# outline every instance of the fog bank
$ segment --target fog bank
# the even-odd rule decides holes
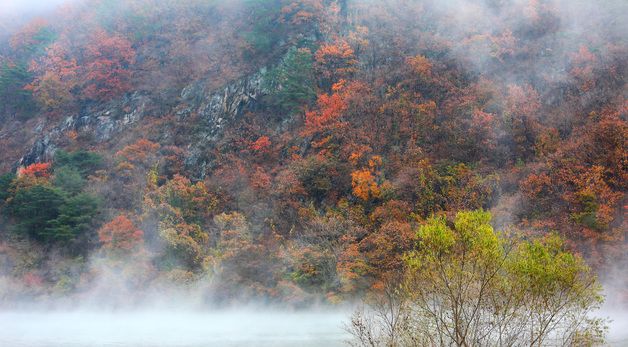
[[[0,345],[5,346],[54,347],[93,346],[227,346],[283,346],[328,347],[343,346],[348,337],[343,330],[343,322],[348,318],[348,314],[340,312],[319,312],[239,311],[190,312],[176,311],[126,311],[122,312],[86,311],[80,310],[64,312],[46,312],[40,311],[0,313]]]
[[[59,5],[70,2],[67,0],[0,0],[0,13],[10,14],[16,16],[31,12],[41,12],[49,10],[54,8]]]

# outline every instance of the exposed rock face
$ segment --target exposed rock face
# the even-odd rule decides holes
[[[20,159],[18,165],[20,167],[24,167],[30,164],[49,160],[53,157],[55,152],[57,148],[51,140],[51,135],[46,135],[42,138],[37,140],[29,152]]]
[[[183,89],[181,93],[183,112],[180,111],[176,113],[183,117],[192,112],[196,112],[200,117],[204,131],[205,139],[212,139],[219,135],[224,126],[239,116],[248,108],[252,107],[255,103],[265,92],[263,89],[263,78],[265,71],[262,70],[257,73],[231,83],[221,89],[217,90],[206,91],[202,82],[198,81],[191,84]]]
[[[195,168],[196,178],[202,179],[205,174],[209,159],[205,156],[207,148],[219,138],[227,125],[236,120],[247,110],[253,108],[261,97],[268,93],[264,88],[264,82],[265,68],[256,73],[231,83],[218,90],[207,91],[201,82],[195,82],[183,89],[181,95],[182,103],[176,113],[182,120],[193,112],[199,116],[199,128],[188,148],[190,154],[186,160],[186,167]]]
[[[123,130],[131,124],[135,123],[144,117],[147,107],[151,103],[151,99],[146,95],[138,93],[133,93],[122,98],[105,104],[98,107],[90,107],[81,112],[80,114],[67,117],[51,130],[47,132],[39,139],[35,143],[29,152],[20,159],[18,166],[25,166],[33,163],[52,160],[57,149],[56,143],[65,132],[73,130],[83,134],[90,134],[95,142],[104,142],[109,140],[117,133]]]
[[[194,166],[199,178],[203,176],[207,162],[203,157],[203,151],[222,135],[222,130],[231,122],[235,120],[247,110],[254,106],[261,96],[265,94],[263,79],[266,71],[263,69],[256,73],[231,83],[218,90],[208,90],[202,80],[196,81],[185,87],[181,92],[179,101],[172,110],[180,121],[185,121],[192,114],[198,115],[199,123],[198,132],[191,137],[189,147],[190,156],[186,161],[187,166]],[[122,98],[94,107],[88,108],[79,114],[68,117],[50,131],[43,132],[42,137],[37,140],[29,152],[20,159],[18,166],[24,166],[37,162],[48,161],[52,159],[57,148],[56,144],[64,133],[73,130],[82,135],[89,135],[95,143],[99,143],[109,141],[117,134],[126,130],[146,116],[148,112],[157,106],[150,96],[139,93],[133,93]]]
[[[79,132],[91,132],[96,142],[102,142],[110,140],[114,134],[123,130],[130,125],[136,123],[142,119],[146,114],[147,109],[152,101],[148,96],[135,93],[125,98],[119,103],[115,103],[104,109],[83,115],[77,119],[71,126],[75,130]]]

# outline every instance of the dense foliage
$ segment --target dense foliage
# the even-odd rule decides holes
[[[0,287],[0,298],[45,297],[55,293],[84,293],[108,273],[106,282],[124,288],[126,301],[138,299],[150,288],[196,288],[205,300],[224,305],[239,300],[261,299],[296,306],[320,302],[336,304],[368,293],[381,292],[416,268],[431,232],[442,231],[437,242],[458,242],[446,217],[473,217],[458,211],[491,210],[494,226],[510,225],[529,235],[561,235],[564,245],[549,237],[515,252],[521,257],[546,251],[570,261],[575,275],[585,266],[563,248],[579,254],[595,269],[605,272],[626,259],[625,201],[628,178],[628,131],[625,81],[628,49],[617,14],[627,12],[624,1],[603,0],[592,10],[586,1],[523,0],[389,1],[278,0],[264,1],[87,0],[74,2],[14,30],[0,45],[0,169],[6,175],[0,176],[0,284],[10,280],[11,286]],[[201,80],[205,92],[260,71],[262,94],[245,96],[256,101],[216,135],[207,133],[205,116],[191,109],[187,86]],[[101,106],[104,111],[93,117],[114,119],[117,130],[112,138],[96,137],[87,117]],[[154,105],[134,124],[135,110],[126,102],[147,96]],[[36,162],[18,160],[54,136],[58,138]],[[464,242],[503,243],[502,236],[472,234]],[[509,270],[504,276],[534,276]],[[489,227],[486,216],[479,213],[485,232]],[[107,113],[121,104],[122,114]]]
[[[541,346],[590,346],[603,342],[603,322],[591,316],[602,300],[601,289],[584,260],[565,251],[562,240],[554,234],[535,240],[526,240],[494,230],[490,224],[490,213],[479,210],[471,212],[460,211],[450,223],[444,218],[432,218],[419,228],[417,235],[419,241],[416,248],[406,254],[407,271],[400,286],[389,288],[372,300],[372,307],[367,311],[359,311],[354,315],[350,329],[358,346]]]

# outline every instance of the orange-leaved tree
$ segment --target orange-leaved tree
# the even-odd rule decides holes
[[[22,168],[17,171],[17,178],[14,182],[13,189],[18,190],[32,187],[38,185],[46,185],[50,184],[52,168],[50,163],[35,163]]]
[[[383,163],[381,156],[375,155],[368,161],[368,168],[366,168],[354,171],[351,175],[352,179],[352,184],[353,194],[360,199],[364,201],[368,201],[371,199],[376,199],[381,197],[382,193],[382,186],[378,183],[380,174],[379,169]]]
[[[358,62],[355,56],[353,48],[344,40],[338,40],[335,42],[323,44],[315,53],[315,59],[316,67],[323,79],[323,87],[328,88],[342,79],[347,78],[357,71],[357,66]]]
[[[116,217],[108,223],[101,227],[98,231],[99,240],[102,244],[103,249],[116,252],[126,252],[131,251],[143,243],[143,231],[137,228],[129,218],[121,214]]]
[[[62,107],[70,105],[77,100],[109,100],[122,94],[131,89],[132,66],[135,62],[135,52],[129,40],[117,34],[110,34],[101,29],[96,29],[89,35],[89,39],[85,45],[79,45],[69,38],[64,36],[46,49],[46,54],[38,60],[34,60],[29,69],[37,75],[32,83],[28,85],[27,89],[32,91],[41,104],[49,110],[56,111]]]
[[[82,77],[84,81],[83,90],[83,96],[88,99],[109,99],[118,96],[127,91],[131,88],[131,80],[132,74],[130,66],[135,63],[135,53],[130,41],[118,35],[110,35],[103,30],[98,30],[93,33],[88,45],[84,48],[83,57],[85,61],[83,66],[84,72]]]

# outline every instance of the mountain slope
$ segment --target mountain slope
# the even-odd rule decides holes
[[[595,6],[583,1],[331,1],[327,0],[213,1],[89,1],[73,3],[13,31],[0,50],[0,141],[2,213],[0,256],[5,298],[43,298],[59,294],[107,297],[110,291],[123,293],[108,299],[133,302],[154,291],[193,288],[204,300],[225,303],[240,300],[263,299],[295,305],[317,302],[337,303],[380,288],[403,272],[403,255],[414,247],[417,227],[434,214],[453,216],[460,210],[491,209],[496,226],[513,226],[532,234],[559,233],[596,268],[607,271],[626,259],[625,199],[627,186],[626,52],[625,24],[612,19],[627,8],[623,2],[607,0]]]

